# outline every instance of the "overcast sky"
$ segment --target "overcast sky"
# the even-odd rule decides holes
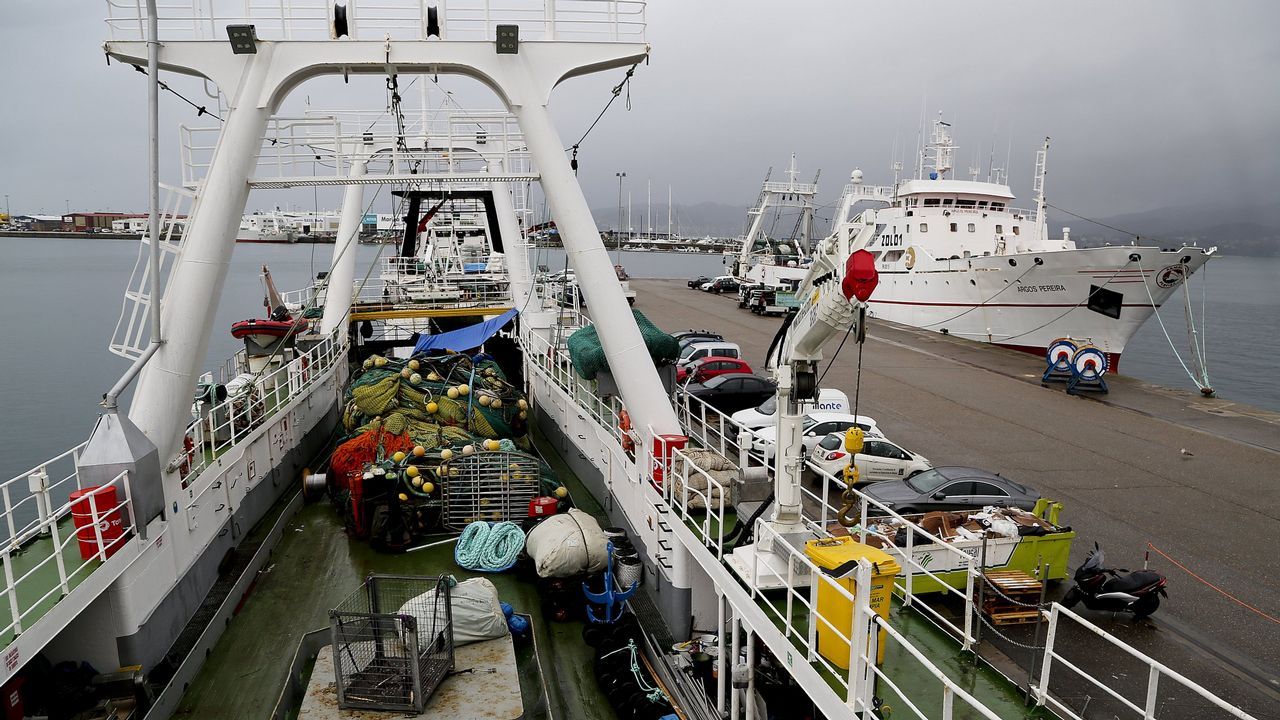
[[[750,204],[769,165],[778,173],[794,151],[805,177],[821,167],[824,202],[833,202],[851,169],[861,166],[869,183],[889,183],[894,138],[912,168],[922,105],[955,124],[959,176],[978,159],[985,171],[993,143],[998,166],[1012,145],[1009,177],[1015,193],[1029,202],[1034,153],[1045,135],[1053,138],[1047,191],[1051,202],[1086,215],[1105,216],[1181,204],[1220,206],[1275,204],[1280,184],[1280,80],[1280,2],[1026,2],[938,2],[653,0],[648,9],[652,62],[638,70],[631,91],[632,111],[617,103],[582,147],[580,177],[593,207],[612,207],[617,190],[614,172],[626,170],[638,204],[651,178],[656,201],[671,183],[677,203]],[[5,0],[0,45],[5,67],[0,115],[0,192],[9,195],[12,211],[60,213],[66,208],[146,211],[145,78],[128,67],[103,61],[104,5],[86,0]],[[565,83],[552,100],[566,146],[583,132],[623,74],[621,70]],[[384,107],[381,79],[366,78],[347,87],[335,79],[314,80],[293,93],[285,109],[298,110],[305,96],[323,107]],[[163,178],[178,177],[177,124],[195,121],[192,109],[168,95],[162,97]],[[249,208],[303,201],[303,195],[256,190]],[[165,78],[191,97],[200,95],[200,84],[185,78]],[[478,105],[485,92],[457,85],[458,96]],[[336,196],[321,196],[321,205],[336,205]]]

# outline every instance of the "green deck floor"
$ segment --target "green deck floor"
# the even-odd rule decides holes
[[[11,570],[17,585],[16,593],[19,610],[23,615],[21,622],[23,628],[29,628],[51,609],[62,597],[60,590],[45,598],[46,594],[58,587],[59,579],[52,537],[38,539],[10,555]],[[74,532],[72,520],[68,517],[57,524],[59,538],[66,544],[62,552],[65,568],[68,575],[68,589],[74,588],[86,579],[101,563],[91,559],[86,565],[80,556],[78,543],[74,538],[67,542]],[[11,602],[7,593],[0,593],[0,617],[7,626],[12,620]],[[0,648],[8,646],[17,636],[10,630],[0,634]],[[38,566],[38,570],[24,580],[19,579]]]
[[[933,663],[961,688],[985,704],[1001,718],[1053,717],[1042,713],[1034,713],[1024,706],[1023,697],[1019,689],[985,663],[974,664],[972,655],[961,652],[959,644],[915,610],[903,607],[895,596],[889,618],[892,627],[904,636]],[[942,683],[931,674],[901,645],[889,636],[882,669],[926,717],[942,717]],[[881,679],[877,684],[876,693],[892,710],[892,716],[915,717],[899,695]],[[957,698],[954,705],[954,719],[959,720],[976,720],[983,717]],[[797,603],[793,615],[793,625],[801,636],[806,633],[809,619],[802,605]],[[823,666],[820,671],[832,688],[842,693],[844,688]],[[796,642],[798,657],[802,657],[801,645]],[[782,628],[782,622],[775,619],[775,624]]]
[[[452,561],[453,544],[397,555],[374,552],[366,543],[349,539],[339,518],[327,503],[306,506],[288,523],[282,540],[243,607],[209,657],[206,665],[186,692],[174,717],[203,719],[264,717],[275,704],[301,635],[328,625],[328,612],[355,589],[369,572],[424,575],[453,574],[460,580],[480,575],[462,570]],[[485,575],[496,584],[500,597],[521,612],[532,614],[547,694],[554,717],[611,720],[616,716],[599,690],[592,671],[592,650],[581,641],[582,623],[553,623],[543,620],[535,587],[508,574]],[[567,482],[581,508],[589,512],[599,512],[584,489]],[[569,478],[554,456],[548,458],[562,478]]]

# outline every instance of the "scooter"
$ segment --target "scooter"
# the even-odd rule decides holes
[[[1071,608],[1083,600],[1085,606],[1092,610],[1117,612],[1122,611],[1133,612],[1138,620],[1154,614],[1159,605],[1160,596],[1168,597],[1165,588],[1167,581],[1162,574],[1152,571],[1134,571],[1106,568],[1103,552],[1095,542],[1095,547],[1074,574],[1075,585],[1068,591],[1062,601],[1064,607]]]

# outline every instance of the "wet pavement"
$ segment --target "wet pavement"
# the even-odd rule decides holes
[[[1150,620],[1077,609],[1085,618],[1257,717],[1280,717],[1280,624],[1265,617],[1280,615],[1280,414],[1115,376],[1108,395],[1069,396],[1061,385],[1041,386],[1042,360],[1034,356],[872,320],[863,354],[859,413],[873,416],[888,437],[940,464],[971,465],[1002,473],[1066,504],[1062,519],[1080,533],[1070,558],[1073,569],[1096,540],[1106,551],[1109,566],[1140,568],[1150,543],[1204,579],[1204,583],[1153,551],[1148,565],[1169,577],[1169,597]],[[662,329],[709,328],[740,344],[746,361],[759,365],[780,321],[737,309],[735,298],[689,290],[682,281],[644,280],[631,283],[640,292],[636,306]],[[1067,660],[1081,663],[1141,706],[1148,683],[1148,670],[1098,637],[1068,624],[1061,627],[1054,643]],[[1076,679],[1065,666],[1051,669],[1052,689],[1088,717],[1126,716],[1104,692]],[[1158,695],[1158,717],[1214,718],[1227,716],[1165,680]],[[1013,664],[1008,675],[1026,674],[1032,653],[1016,645],[1033,643],[1033,626],[1005,626],[994,643]],[[847,343],[828,371],[822,386],[841,388],[853,399],[858,355],[855,344]],[[1050,587],[1050,598],[1061,597],[1068,583]],[[837,339],[827,347],[828,356],[836,351]]]

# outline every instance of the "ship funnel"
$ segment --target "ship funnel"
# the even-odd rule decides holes
[[[82,486],[106,485],[127,469],[132,518],[140,537],[146,539],[146,525],[153,519],[163,514],[165,503],[158,449],[125,415],[110,411],[100,415],[88,441],[80,455],[77,467]]]

